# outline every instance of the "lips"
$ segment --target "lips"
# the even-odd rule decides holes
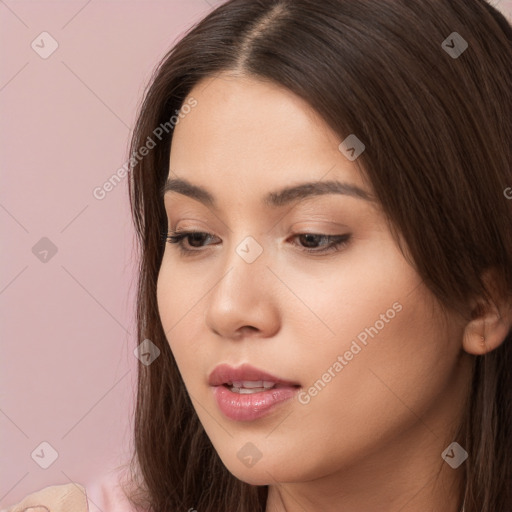
[[[222,385],[231,386],[235,386],[239,388],[261,388],[282,387],[286,386],[288,387],[299,386],[300,384],[295,382],[287,381],[264,371],[258,369],[250,365],[245,364],[236,368],[223,364],[216,367],[209,376],[208,382],[210,386],[217,386]]]
[[[299,383],[286,380],[246,364],[236,368],[223,364],[216,367],[210,375],[208,382],[212,387],[214,396],[221,412],[228,418],[237,421],[252,421],[268,414],[276,407],[294,396],[300,387]]]

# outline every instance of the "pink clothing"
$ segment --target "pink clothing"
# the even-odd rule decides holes
[[[86,490],[88,503],[88,512],[132,512],[133,509],[119,484],[119,474],[114,473],[92,482],[86,486]]]
[[[133,512],[133,510],[119,485],[117,475],[111,475],[93,482],[85,487],[77,483],[49,486],[28,495],[20,502],[0,511],[1,512],[118,512]]]

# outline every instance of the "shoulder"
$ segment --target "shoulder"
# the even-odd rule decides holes
[[[1,512],[23,512],[30,508],[29,512],[44,512],[48,511],[55,512],[66,512],[72,510],[75,512],[88,512],[88,506],[85,488],[78,483],[71,483],[69,484],[49,486],[28,495],[20,502],[0,511]]]
[[[104,474],[101,478],[98,478],[86,485],[86,491],[89,509],[89,512],[135,512],[126,494],[122,474],[117,472]]]

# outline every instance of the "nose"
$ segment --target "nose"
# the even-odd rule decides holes
[[[252,263],[250,258],[246,258],[239,246],[239,250],[233,249],[226,258],[222,268],[222,276],[207,297],[206,308],[204,316],[207,327],[217,335],[227,339],[238,340],[248,337],[264,338],[273,336],[278,332],[280,324],[280,314],[277,291],[278,281],[268,267],[269,262],[265,250]],[[241,244],[243,249],[248,246]]]

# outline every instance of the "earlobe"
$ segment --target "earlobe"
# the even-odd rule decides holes
[[[500,346],[508,335],[512,328],[512,305],[509,297],[508,301],[501,301],[501,303],[485,303],[479,302],[474,305],[472,312],[472,318],[467,324],[464,330],[463,343],[463,349],[468,353],[474,355],[484,355],[494,350]]]

